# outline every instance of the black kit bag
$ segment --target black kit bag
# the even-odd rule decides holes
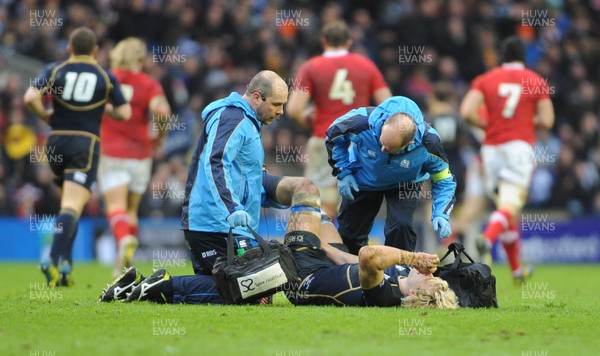
[[[465,252],[464,247],[461,243],[456,242],[449,244],[448,251],[440,262],[444,260],[453,251],[455,259],[453,263],[439,267],[433,275],[439,277],[447,281],[450,287],[456,294],[458,298],[458,302],[461,307],[477,308],[484,307],[492,307],[497,308],[498,304],[496,294],[496,278],[492,275],[490,267],[485,264],[476,262]],[[463,254],[471,263],[462,261]]]
[[[289,282],[299,282],[296,265],[291,251],[286,245],[274,240],[266,242],[248,225],[249,230],[260,245],[247,250],[242,256],[234,256],[233,246],[234,242],[233,229],[230,229],[227,241],[227,255],[217,258],[212,270],[213,278],[220,294],[227,304],[242,304],[255,301],[263,297],[274,294],[280,287]]]

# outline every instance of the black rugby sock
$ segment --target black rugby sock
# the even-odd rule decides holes
[[[62,209],[56,219],[54,237],[50,254],[53,265],[57,265],[62,261],[67,261],[72,265],[71,256],[71,250],[77,229],[78,219],[78,215],[74,210],[66,208],[68,209]]]

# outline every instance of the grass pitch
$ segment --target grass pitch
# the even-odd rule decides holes
[[[379,308],[294,307],[279,293],[273,306],[212,306],[103,303],[96,303],[102,289],[111,279],[111,268],[94,264],[78,264],[74,271],[76,286],[70,289],[49,289],[44,286],[43,277],[34,263],[28,264],[0,264],[2,283],[0,290],[0,355],[271,355],[290,356],[327,355],[445,355],[575,355],[596,354],[600,348],[598,334],[600,311],[599,265],[559,265],[537,266],[534,278],[522,288],[514,286],[505,265],[494,266],[500,309],[463,309],[452,311]],[[172,275],[188,274],[191,268],[169,268]],[[140,270],[148,275],[151,265],[141,265]]]

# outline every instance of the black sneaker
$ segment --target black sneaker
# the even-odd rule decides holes
[[[140,301],[148,300],[159,303],[165,303],[168,301],[162,293],[162,285],[171,278],[170,274],[164,269],[159,269],[136,286],[132,290],[123,301],[125,302]]]
[[[46,279],[48,287],[52,288],[60,285],[60,281],[61,277],[57,267],[49,261],[45,261],[40,264],[40,270],[44,275]]]
[[[72,287],[74,284],[74,282],[72,274],[72,267],[70,263],[64,260],[60,266],[59,276],[60,280],[59,281],[59,285],[63,287]]]
[[[144,280],[144,276],[134,267],[129,267],[131,268],[124,269],[123,273],[114,280],[111,284],[107,284],[107,287],[103,290],[98,302],[110,302],[114,300],[121,300],[126,298],[126,294],[131,292],[135,286]]]

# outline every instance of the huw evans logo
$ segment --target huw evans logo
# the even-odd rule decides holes
[[[185,63],[187,59],[187,54],[179,54],[179,46],[152,46],[152,57],[153,63],[160,65],[179,65]]]
[[[62,27],[64,23],[63,18],[57,17],[58,13],[57,10],[48,10],[43,9],[39,10],[29,10],[29,24],[31,28],[50,29],[58,29]]]
[[[404,65],[429,65],[433,64],[433,55],[430,53],[428,53],[425,46],[398,46],[398,52],[399,56],[398,58],[399,64]]]
[[[276,10],[275,15],[275,27],[286,27],[290,26],[297,27],[308,27],[310,22],[308,17],[302,15],[303,10]]]
[[[521,19],[522,17],[521,25],[524,26],[538,28],[556,27],[556,22],[555,18],[551,17],[548,10],[522,10]]]

